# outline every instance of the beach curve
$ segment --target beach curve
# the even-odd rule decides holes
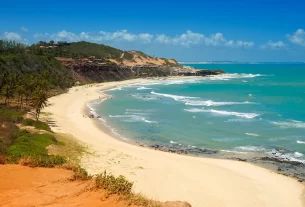
[[[104,100],[107,96],[99,92],[121,85],[149,81],[145,79],[136,79],[124,81],[103,83],[84,88],[82,86],[71,88],[68,93],[59,95],[49,99],[50,105],[43,112],[50,112],[50,118],[56,122],[57,127],[52,127],[53,131],[58,132],[69,133],[79,140],[88,145],[89,149],[93,150],[94,154],[85,155],[82,160],[82,166],[92,174],[96,174],[106,170],[116,175],[122,174],[130,180],[135,182],[134,186],[136,192],[141,192],[154,199],[163,201],[168,200],[184,200],[190,202],[194,207],[211,206],[254,206],[304,206],[304,186],[295,180],[249,163],[227,160],[192,157],[158,151],[129,144],[118,140],[112,137],[98,126],[93,119],[88,118],[86,111],[86,104],[91,101],[98,99]]]

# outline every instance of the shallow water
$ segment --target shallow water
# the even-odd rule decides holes
[[[152,83],[142,83],[120,87],[106,92],[114,97],[101,104],[91,104],[90,107],[96,111],[113,131],[121,138],[147,144],[156,144],[179,147],[190,148],[212,149],[224,153],[237,153],[244,154],[253,152],[279,156],[291,160],[305,162],[305,65],[281,64],[244,64],[210,65],[205,64],[201,65],[191,65],[200,68],[214,69],[220,68],[229,74],[222,77],[198,78],[187,80],[163,80]]]

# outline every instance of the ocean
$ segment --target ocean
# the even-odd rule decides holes
[[[263,156],[275,156],[283,159],[301,162],[305,163],[305,64],[188,64],[191,66],[202,69],[223,69],[227,74],[220,77],[198,78],[183,80],[157,80],[151,83],[141,83],[119,87],[105,92],[113,97],[101,104],[97,102],[90,104],[90,108],[100,115],[103,122],[118,138],[127,142],[138,143],[149,146],[153,145],[186,149],[206,149],[224,156],[259,154]]]

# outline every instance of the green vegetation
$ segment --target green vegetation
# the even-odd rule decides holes
[[[125,52],[124,51],[124,55],[123,59],[130,60],[134,59],[133,58],[133,55],[131,53]]]
[[[23,44],[12,41],[0,40],[0,106],[3,105],[7,108],[11,106],[11,105],[21,110],[25,107],[34,107],[36,111],[36,117],[38,120],[41,109],[46,105],[49,91],[56,89],[65,89],[73,85],[73,79],[70,71],[67,69],[53,57],[50,57],[43,54],[34,54]],[[1,118],[5,119],[5,115]]]
[[[52,135],[48,134],[33,134],[26,131],[20,131],[19,136],[15,139],[13,143],[9,148],[7,152],[7,155],[11,157],[15,157],[20,158],[22,157],[42,155],[47,155],[48,153],[46,147],[52,144],[58,143],[57,142],[57,140]]]
[[[15,110],[15,109],[4,108],[0,108],[0,123],[3,122],[7,122],[20,123],[23,119],[23,112]]]
[[[124,195],[128,195],[132,194],[132,189],[133,183],[128,181],[125,177],[120,175],[119,177],[116,177],[112,175],[106,173],[106,170],[105,172],[99,175],[95,178],[96,180],[96,187],[98,188],[102,188],[108,191],[109,193],[114,194]]]
[[[31,119],[25,119],[22,121],[22,125],[27,126],[32,126],[36,128],[36,129],[43,130],[51,132],[51,130],[48,124],[44,123],[44,122]]]
[[[77,58],[81,58],[94,56],[97,58],[119,58],[123,52],[123,51],[106,45],[93,43],[82,41],[80,42],[74,42],[62,45],[58,45],[58,47],[50,48],[41,48],[41,44],[35,44],[30,47],[30,51],[35,54],[42,54],[51,57],[60,57]],[[47,47],[50,43],[45,43]]]

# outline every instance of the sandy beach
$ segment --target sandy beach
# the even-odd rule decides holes
[[[174,200],[187,201],[194,207],[214,206],[241,207],[252,207],[265,206],[272,207],[289,206],[298,207],[305,206],[304,185],[293,179],[261,167],[249,163],[236,161],[186,156],[158,151],[129,144],[119,140],[113,137],[99,127],[95,119],[88,118],[86,103],[95,100],[108,98],[101,91],[125,84],[149,81],[145,79],[136,79],[127,81],[102,83],[88,87],[79,86],[70,89],[68,93],[62,94],[49,99],[49,106],[43,110],[50,113],[49,119],[55,121],[57,126],[51,129],[56,132],[71,134],[78,140],[87,145],[91,154],[85,155],[82,159],[82,165],[89,173],[94,174],[100,173],[106,170],[116,175],[123,175],[134,182],[134,191],[142,193],[151,198],[163,201]]]

